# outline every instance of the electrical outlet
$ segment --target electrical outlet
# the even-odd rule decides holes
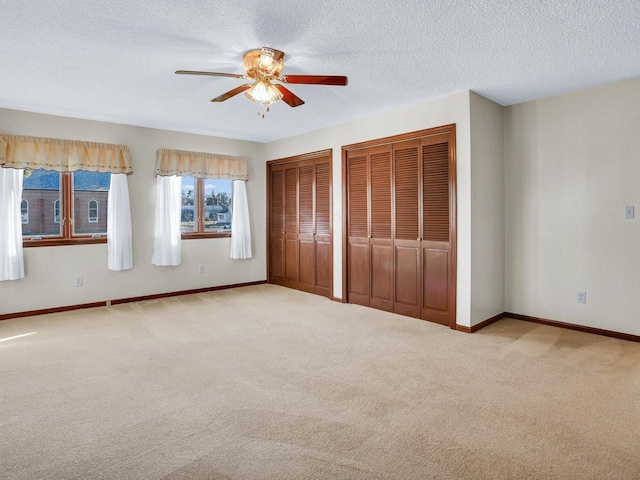
[[[578,291],[577,294],[577,302],[580,303],[586,303],[586,292],[582,291]]]
[[[634,206],[625,206],[624,211],[624,218],[627,219],[633,219],[634,217]]]
[[[205,269],[205,266],[200,264],[198,269],[199,273],[204,273]]]
[[[83,286],[83,277],[81,276],[77,277],[76,277],[75,281],[75,285],[76,287],[80,287]]]

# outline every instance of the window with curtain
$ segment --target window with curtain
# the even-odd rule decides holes
[[[181,233],[183,238],[231,236],[232,196],[232,180],[201,178],[197,178],[190,176],[181,176]]]
[[[131,232],[126,175],[133,173],[129,148],[124,145],[0,134],[0,166],[7,195],[0,195],[0,216],[6,215],[9,220],[20,219],[20,232],[24,246],[72,245],[78,243],[108,243],[110,257],[112,251],[124,252],[129,257],[132,248],[112,248],[114,242],[131,242]],[[13,225],[5,232],[0,233],[0,245],[5,243],[9,246],[0,250],[0,265],[8,261],[22,263],[22,250],[14,246],[16,229]],[[21,206],[20,215],[16,217],[11,213],[15,203],[14,198],[16,192],[20,192]],[[119,181],[118,195],[112,196],[114,178],[124,177],[124,183]],[[123,269],[118,266],[132,264],[129,258],[122,262],[115,262],[115,269]],[[119,212],[113,222],[108,218],[107,211]],[[121,208],[112,207],[113,201],[117,204],[126,203],[126,212]],[[120,233],[116,241],[113,232],[117,226]],[[21,205],[29,205],[25,216]],[[9,253],[19,251],[19,259]],[[14,176],[9,172],[21,172]]]
[[[93,242],[106,243],[108,194],[111,177],[110,173],[80,171],[72,172],[47,171],[43,169],[31,170],[27,169],[24,174],[22,195],[23,201],[33,206],[33,214],[27,217],[28,221],[23,221],[22,235],[26,246],[38,244],[54,245],[58,243]],[[53,217],[49,214],[53,204]]]
[[[234,182],[244,183],[249,179],[246,158],[198,152],[164,149],[158,149],[157,154],[157,177],[156,218],[153,264],[162,266],[179,265],[181,260],[180,238],[231,237],[234,242],[233,225],[238,224],[237,213],[233,210],[236,203]],[[243,241],[250,241],[247,229],[241,228]],[[246,189],[242,189],[240,193],[245,199],[242,205],[246,206]],[[239,214],[248,217],[248,209],[243,207]]]

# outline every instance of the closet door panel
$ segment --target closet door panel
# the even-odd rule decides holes
[[[348,289],[349,295],[348,302],[368,306],[370,294],[369,286],[370,258],[368,241],[359,242],[358,239],[350,240],[348,253],[349,259],[349,266]]]
[[[394,310],[402,314],[420,318],[421,265],[420,239],[420,172],[419,151],[420,143],[417,139],[395,144],[393,148],[394,155],[395,241],[395,289]]]
[[[446,325],[449,325],[449,275],[448,277],[450,259],[449,254],[445,247],[431,244],[431,246],[423,249],[423,255],[424,261],[423,268],[424,274],[423,311],[426,312],[425,319]]]
[[[416,241],[407,241],[397,240],[395,243],[395,261],[396,265],[395,280],[395,287],[396,291],[395,295],[394,310],[397,313],[418,318],[420,317],[420,282],[421,278],[420,261],[420,252],[415,245]]]
[[[422,318],[446,325],[450,324],[452,311],[450,274],[451,266],[450,243],[450,149],[448,136],[441,135],[428,138],[422,140],[421,153],[423,191],[422,200],[424,238],[423,245],[423,291]]]
[[[278,283],[284,280],[285,273],[284,262],[284,170],[275,166],[271,168],[270,183],[270,247],[269,258],[270,282]]]
[[[332,223],[331,194],[331,158],[328,154],[327,157],[316,160],[314,164],[315,174],[315,258],[315,293],[332,298],[332,274],[333,270],[331,244]]]
[[[370,176],[370,239],[371,271],[370,275],[371,295],[370,305],[376,308],[393,311],[393,258],[392,235],[392,197],[391,145],[369,148]]]
[[[299,281],[301,290],[309,291],[314,291],[315,273],[315,253],[314,230],[314,168],[313,161],[298,161],[298,213],[299,217],[298,228]]]
[[[297,283],[299,279],[298,250],[297,234],[298,230],[298,173],[297,164],[285,165],[285,196],[284,217],[285,231],[284,235],[285,241],[285,278],[288,283]]]
[[[368,163],[368,150],[350,151],[347,160],[348,192],[348,263],[349,275],[347,289],[348,302],[369,306],[370,293],[370,271],[371,267],[369,238]]]

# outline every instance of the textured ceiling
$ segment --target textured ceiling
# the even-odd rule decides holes
[[[388,0],[271,0],[267,1],[239,0],[198,1],[192,0],[54,0],[4,1],[0,13],[0,107],[265,142],[279,139],[408,104],[468,89],[473,90],[503,105],[507,105],[640,75],[640,1],[636,0],[406,0],[394,3]],[[279,101],[263,119],[257,115],[258,108],[240,95],[220,104],[209,102],[214,97],[243,83],[241,79],[174,75],[176,69],[242,73],[242,53],[265,45],[286,52],[283,74],[315,74],[348,75],[348,87],[293,85],[289,88],[307,103],[294,109]]]

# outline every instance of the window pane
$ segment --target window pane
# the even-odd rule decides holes
[[[110,174],[97,172],[85,171],[77,171],[72,173],[73,195],[73,206],[74,218],[73,227],[75,235],[81,235],[90,234],[101,235],[106,234],[107,226],[107,206],[108,192],[110,184]]]
[[[60,218],[61,213],[60,206],[60,201],[59,199],[54,201],[54,213],[53,211],[54,219],[54,223],[60,223],[61,217]]]
[[[61,236],[61,224],[55,222],[51,213],[56,201],[60,199],[61,173],[37,169],[25,171],[23,182],[23,201],[21,205],[22,225],[22,231],[23,237],[46,236]]]
[[[204,230],[210,232],[215,231],[226,232],[230,231],[231,227],[231,210],[232,184],[232,180],[204,179],[204,186],[205,205],[204,210]]]
[[[196,230],[196,223],[195,218],[197,210],[197,205],[195,197],[195,187],[196,181],[194,177],[181,177],[182,183],[181,191],[182,193],[181,222],[181,230],[184,232],[191,232]]]

